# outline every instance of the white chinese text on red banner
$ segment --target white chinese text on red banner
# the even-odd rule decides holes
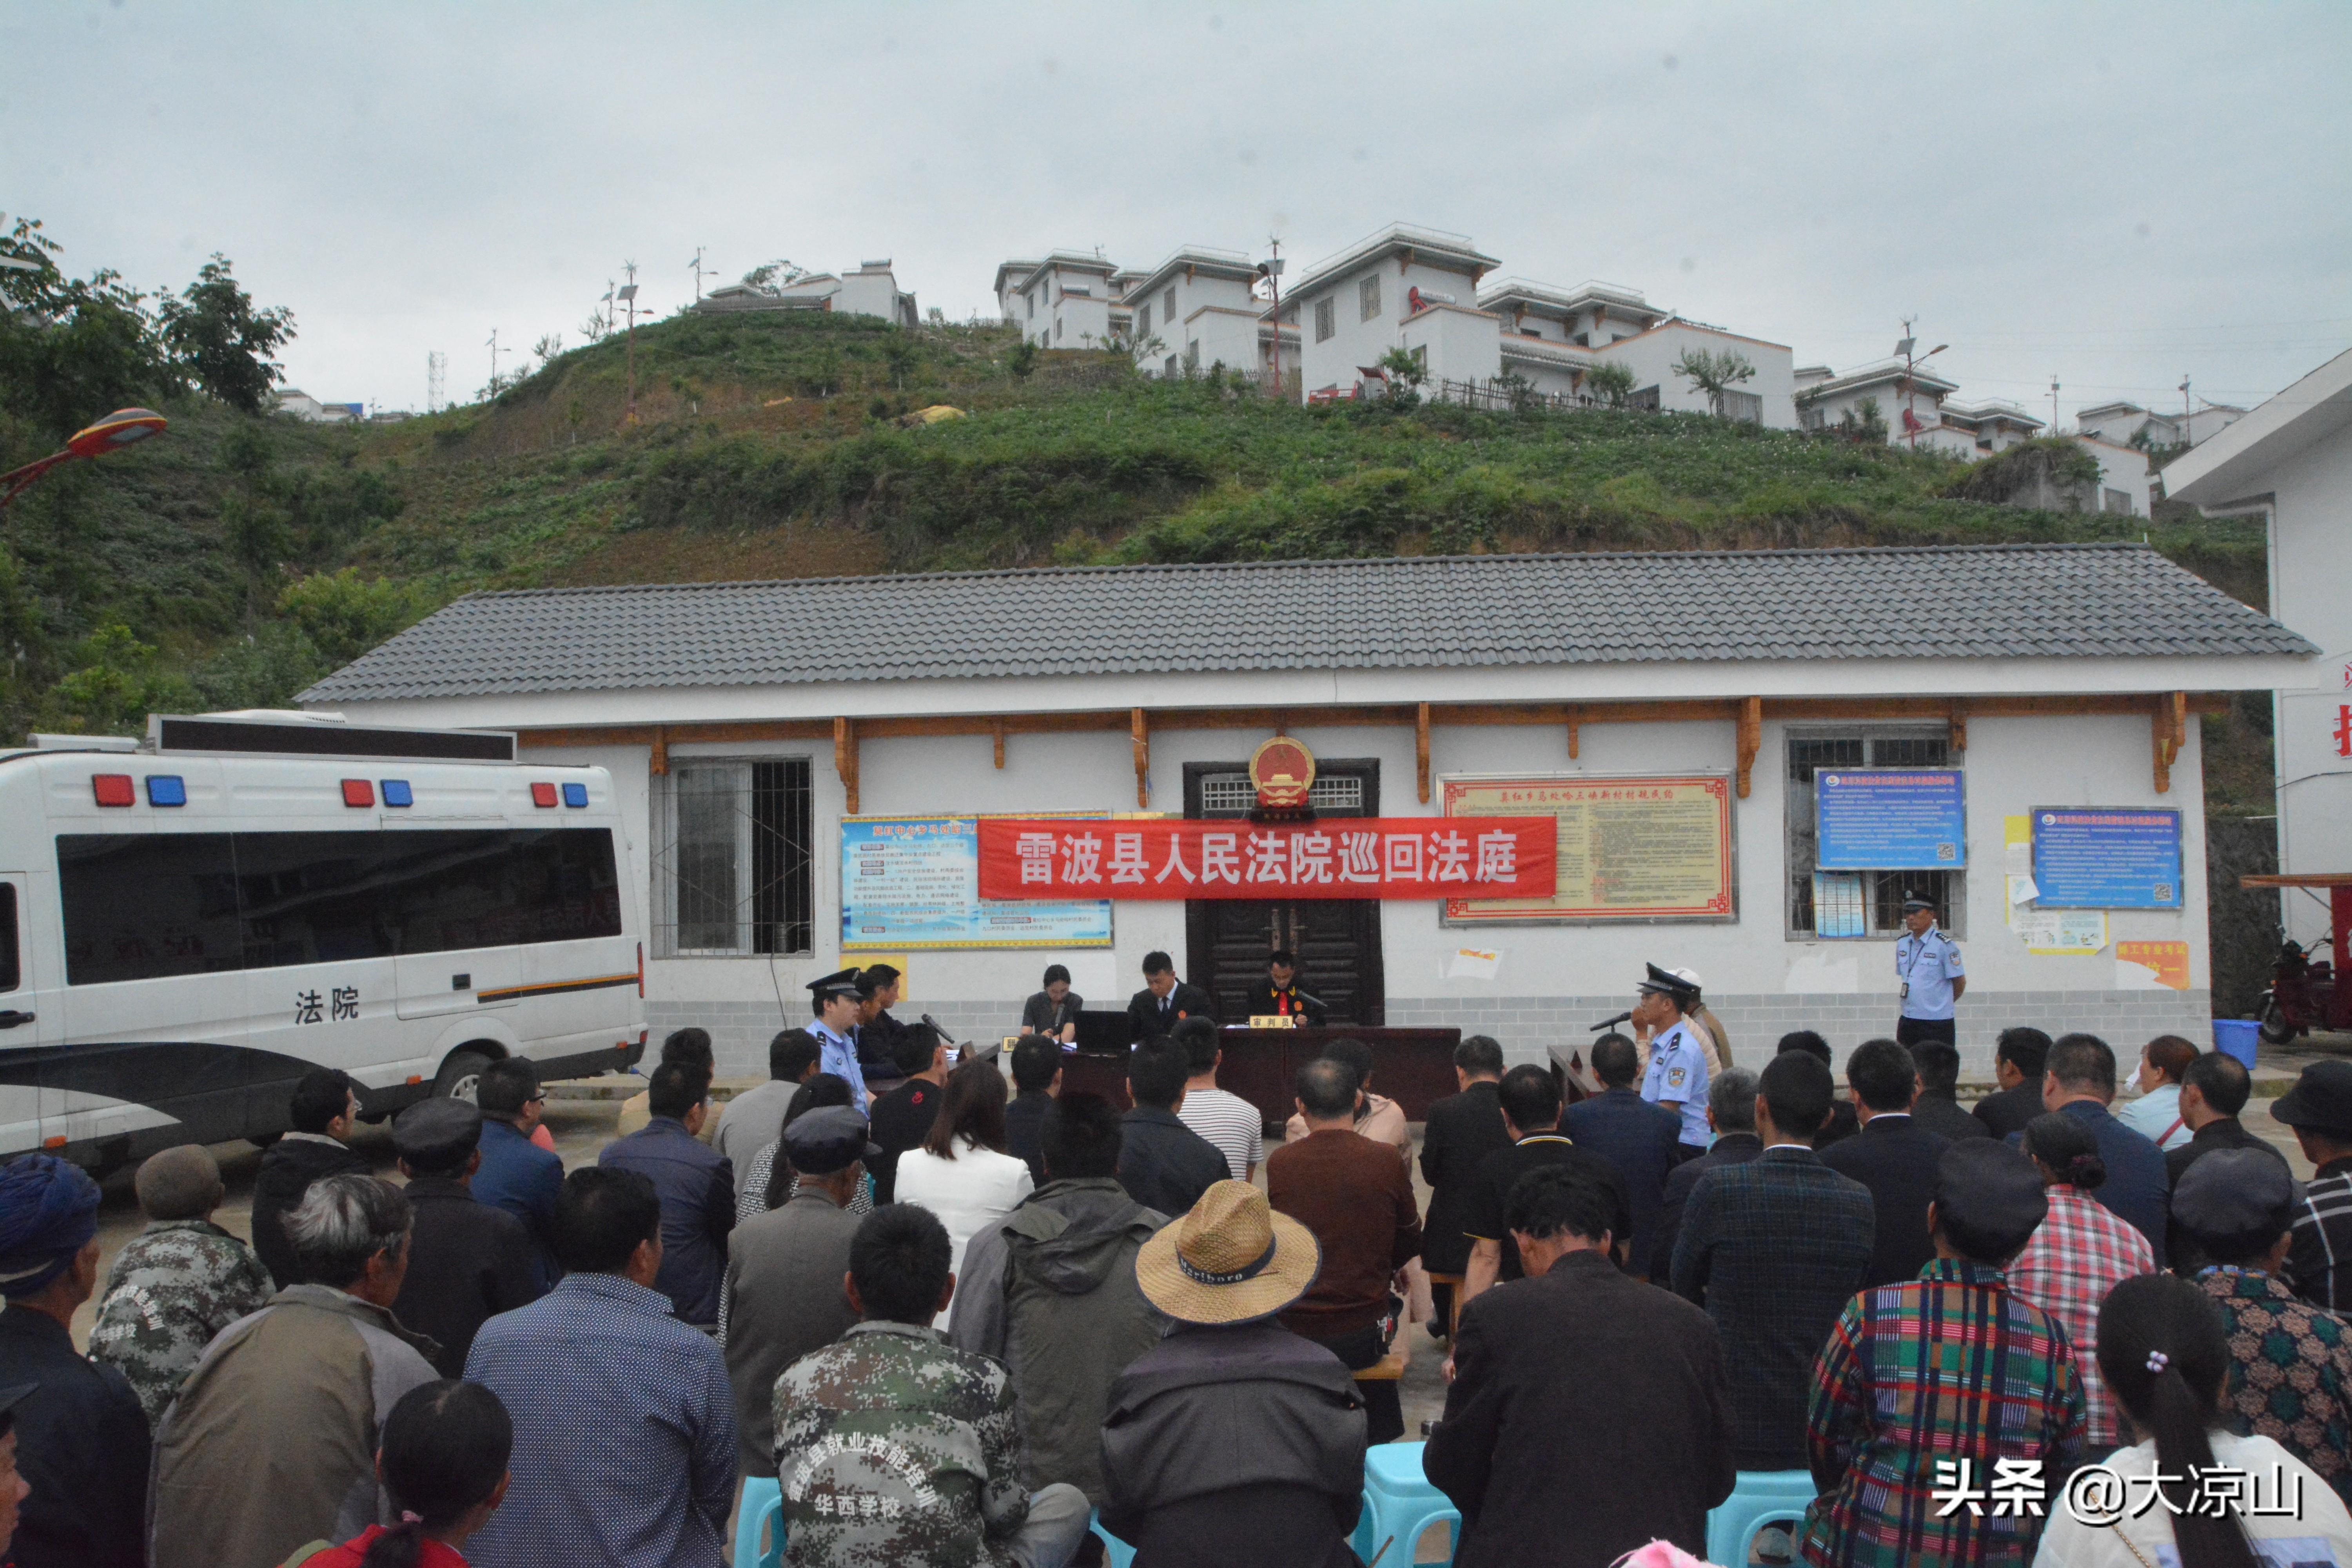
[[[1550,817],[1493,817],[1464,822],[1435,818],[1339,818],[1323,822],[1260,824],[1232,820],[1034,820],[986,817],[980,822],[980,893],[986,900],[1106,898],[1116,900],[1546,898],[1553,889],[1558,827]]]

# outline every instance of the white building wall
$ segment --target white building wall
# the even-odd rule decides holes
[[[1756,376],[1735,390],[1755,395],[1762,400],[1762,424],[1773,428],[1796,428],[1793,358],[1790,348],[1676,321],[1592,350],[1596,362],[1624,363],[1634,371],[1636,390],[1654,384],[1659,386],[1662,409],[1711,414],[1708,398],[1671,369],[1685,352],[1738,353],[1756,367]]]
[[[2119,491],[2129,498],[2131,514],[2145,517],[2151,515],[2151,473],[2145,450],[2100,440],[2077,437],[2077,443],[2100,461],[2101,508],[2105,510],[2107,491]]]
[[[1496,318],[1489,313],[1459,306],[1432,306],[1401,322],[1398,335],[1402,347],[1422,352],[1432,391],[1443,380],[1484,384],[1501,374],[1500,347]]]
[[[907,315],[913,310],[913,297],[901,294],[889,269],[866,270],[863,268],[845,275],[832,299],[833,310],[876,317],[902,325],[912,325]]]
[[[1589,1025],[1623,1008],[1645,963],[1697,969],[1743,1062],[1760,1064],[1786,1029],[1819,1027],[1840,1051],[1894,1028],[1897,1005],[1890,941],[1793,941],[1784,932],[1784,725],[1766,724],[1748,800],[1734,802],[1739,918],[1722,924],[1444,927],[1435,903],[1387,903],[1381,916],[1388,1022],[1450,1025],[1496,1035],[1514,1060],[1538,1060],[1549,1044],[1589,1042]],[[2041,805],[2162,805],[2183,810],[2185,864],[2203,864],[2200,765],[2194,724],[2165,796],[2154,794],[2145,718],[1974,719],[1966,760],[1970,868],[1961,939],[1972,983],[1960,1008],[1960,1043],[1969,1070],[1987,1073],[1997,1032],[2012,1024],[2098,1032],[2125,1054],[2158,1031],[2202,1037],[2210,994],[2203,878],[2186,877],[2183,910],[2111,913],[2110,939],[2184,940],[2191,951],[2189,991],[2120,989],[2112,949],[2095,957],[2032,957],[2003,922],[2002,817]],[[845,798],[827,742],[673,745],[673,763],[697,756],[807,756],[815,787],[815,952],[807,957],[647,959],[647,1016],[656,1034],[691,1022],[711,1029],[724,1072],[759,1071],[769,1036],[807,1017],[805,983],[840,966],[839,823]],[[1007,737],[1005,769],[993,768],[989,736],[866,741],[859,749],[862,815],[1134,810],[1135,783],[1128,737],[1107,733]],[[1109,951],[987,950],[910,954],[906,1017],[929,1013],[967,1039],[1009,1031],[1048,962],[1068,963],[1091,1005],[1119,1006],[1139,984],[1142,954],[1159,948],[1187,961],[1182,903],[1120,902]],[[1727,722],[1585,726],[1575,763],[1556,726],[1437,727],[1432,733],[1432,774],[1499,773],[1590,774],[1732,770],[1734,726]],[[1433,814],[1415,798],[1412,728],[1304,725],[1294,731],[1320,758],[1377,760],[1381,813],[1398,817]],[[1185,763],[1243,763],[1262,733],[1238,731],[1166,731],[1151,739],[1151,809],[1181,812]],[[534,760],[600,763],[612,771],[641,877],[655,840],[646,747],[532,750]],[[1503,959],[1493,982],[1443,978],[1444,956],[1461,945],[1499,950]]]
[[[1357,383],[1359,367],[1375,365],[1382,354],[1400,344],[1400,324],[1408,312],[1407,301],[1412,289],[1445,293],[1465,306],[1475,300],[1475,279],[1470,273],[1441,269],[1417,258],[1408,265],[1400,256],[1391,255],[1354,267],[1302,292],[1298,297],[1303,395],[1333,386],[1344,393]],[[1378,279],[1379,307],[1377,314],[1366,319],[1360,305],[1362,281],[1369,277]],[[1332,301],[1333,336],[1318,341],[1318,303],[1326,300]]]
[[[2352,870],[2352,757],[2336,732],[2352,703],[2352,680],[2342,673],[2352,661],[2352,553],[2344,545],[2352,536],[2352,433],[2341,427],[2280,462],[2266,478],[2273,499],[2270,528],[2271,614],[2319,646],[2325,655],[2311,686],[2281,690],[2275,699],[2274,731],[2279,784],[2279,847],[2282,870],[2313,872]],[[2292,892],[2284,902],[2289,935],[2301,942],[2316,941],[2330,926],[2326,903]]]

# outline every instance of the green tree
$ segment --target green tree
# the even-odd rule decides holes
[[[263,413],[271,388],[282,376],[282,367],[270,357],[295,336],[293,314],[288,308],[256,309],[251,297],[235,280],[228,259],[216,252],[180,297],[163,302],[163,329],[165,344],[194,382],[223,403],[249,414]]]
[[[1734,351],[1685,350],[1671,368],[1673,373],[1689,381],[1694,389],[1704,393],[1708,398],[1711,413],[1718,418],[1724,417],[1727,394],[1738,385],[1754,378],[1757,368],[1743,355]]]
[[[1861,444],[1885,444],[1888,438],[1888,426],[1883,416],[1878,400],[1874,397],[1864,397],[1842,413],[1837,432],[1844,439]]]
[[[1631,368],[1621,363],[1610,362],[1595,365],[1585,373],[1583,382],[1585,390],[1610,407],[1621,409],[1634,388],[1635,377]]]
[[[362,580],[355,567],[338,572],[315,574],[289,584],[278,597],[278,610],[289,616],[332,668],[346,664],[419,619],[425,607],[413,587],[379,579]]]
[[[174,390],[174,380],[141,292],[121,287],[118,274],[102,268],[85,279],[68,279],[54,260],[62,248],[44,234],[38,220],[18,218],[0,254],[37,264],[33,269],[0,268],[0,406],[32,424],[41,439],[54,445],[115,408],[160,397]]]
[[[285,621],[272,621],[206,659],[190,673],[203,705],[213,710],[289,707],[298,694],[329,671],[328,665],[299,627]]]
[[[186,710],[199,705],[194,689],[182,675],[161,666],[156,647],[139,641],[127,626],[115,622],[102,626],[75,650],[77,668],[49,689],[39,705],[42,727],[72,733],[131,735],[143,732],[148,713]]]
[[[1007,368],[1016,379],[1026,379],[1035,369],[1040,352],[1034,342],[1025,337],[1008,353],[1005,363]]]

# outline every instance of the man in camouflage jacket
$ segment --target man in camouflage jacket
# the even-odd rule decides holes
[[[274,1291],[268,1273],[247,1246],[208,1218],[223,1199],[223,1182],[213,1156],[198,1144],[161,1151],[142,1164],[135,1179],[136,1194],[150,1224],[118,1255],[107,1279],[89,1339],[90,1357],[119,1368],[138,1397],[151,1429],[158,1424],[206,1346],[222,1329],[265,1306]]]
[[[1060,1482],[1026,1494],[1021,1487],[1021,1439],[1011,1378],[1001,1362],[950,1347],[929,1324],[950,1301],[950,1241],[939,1219],[917,1205],[888,1205],[863,1219],[851,1247],[849,1296],[861,1319],[838,1340],[786,1367],[774,1389],[775,1452],[793,1562],[805,1568],[1064,1568],[1086,1536],[1090,1510],[1083,1491]]]

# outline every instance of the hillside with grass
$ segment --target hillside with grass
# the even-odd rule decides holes
[[[152,708],[271,705],[439,605],[473,589],[1059,564],[1549,550],[1648,550],[2150,539],[2169,555],[2249,603],[2262,602],[2262,537],[2251,524],[2042,512],[1964,497],[1969,468],[1948,458],[1681,415],[1474,412],[1447,405],[1294,405],[1262,399],[1232,374],[1153,383],[1106,353],[1035,353],[1009,329],[942,325],[908,331],[867,319],[800,311],[671,319],[560,355],[488,400],[409,421],[330,427],[240,413],[197,392],[162,398],[170,433],[102,462],[64,468],[8,509],[0,569],[0,629],[12,651],[0,716],[6,727],[128,731]],[[0,425],[0,460],[37,456],[40,434],[21,417]]]

